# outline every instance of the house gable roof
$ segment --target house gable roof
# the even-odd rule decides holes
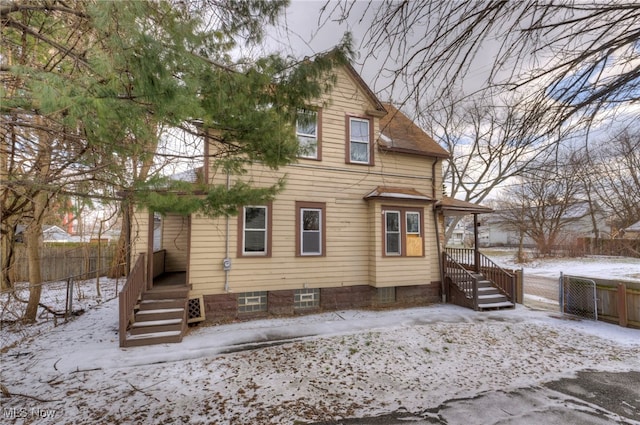
[[[382,150],[440,158],[447,158],[451,155],[431,137],[428,135],[410,119],[392,104],[383,104],[389,113],[380,119],[380,129],[381,133],[379,141],[379,146]]]
[[[387,115],[388,112],[383,104],[358,73],[348,61],[344,66],[347,73],[354,81],[358,87],[362,90],[365,95],[373,105],[375,109],[365,111],[370,115],[381,117]]]

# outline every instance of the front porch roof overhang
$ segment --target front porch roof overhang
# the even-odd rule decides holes
[[[494,212],[493,209],[478,204],[460,200],[449,197],[445,197],[436,203],[436,209],[440,210],[446,216],[459,216],[473,214],[485,214]]]
[[[416,201],[426,203],[435,201],[434,199],[412,188],[389,187],[383,186],[378,186],[362,198],[366,200],[382,200],[405,201]]]

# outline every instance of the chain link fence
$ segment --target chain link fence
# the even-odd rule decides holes
[[[561,311],[566,314],[569,314],[592,320],[598,320],[598,302],[596,286],[596,282],[591,279],[580,277],[561,274],[560,279],[560,301]]]

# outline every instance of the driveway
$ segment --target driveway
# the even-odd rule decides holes
[[[373,425],[476,424],[481,425],[534,424],[559,425],[640,424],[640,372],[610,372],[584,371],[578,373],[576,378],[562,379],[534,387],[524,388],[509,392],[491,391],[472,398],[448,400],[436,408],[414,414],[404,411],[400,411],[387,415],[375,417],[352,419],[330,422],[320,422],[313,425]]]

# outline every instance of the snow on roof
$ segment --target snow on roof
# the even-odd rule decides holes
[[[171,175],[168,177],[170,180],[187,182],[195,183],[196,182],[198,178],[197,169],[190,169],[185,171]]]
[[[378,186],[364,197],[365,200],[377,198],[381,198],[402,199],[407,200],[432,201],[432,198],[412,188],[387,187],[383,186]]]
[[[624,230],[628,232],[640,232],[640,221],[637,222],[626,228]]]

